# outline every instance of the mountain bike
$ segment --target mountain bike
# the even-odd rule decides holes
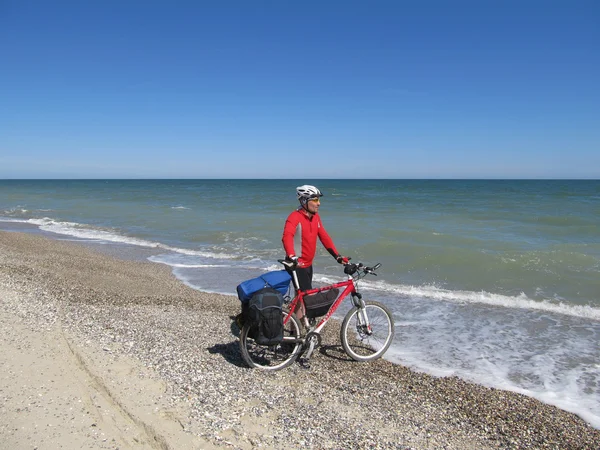
[[[239,337],[242,357],[249,367],[267,370],[280,370],[290,365],[303,353],[303,362],[307,364],[315,348],[321,344],[321,331],[346,297],[351,296],[353,305],[343,319],[340,331],[340,338],[344,352],[355,361],[370,361],[379,358],[387,351],[394,337],[395,328],[392,314],[386,306],[376,301],[364,301],[358,289],[358,281],[368,275],[376,275],[375,271],[382,265],[378,263],[373,267],[367,267],[361,263],[344,265],[344,272],[347,276],[347,280],[309,290],[300,290],[297,275],[292,264],[285,260],[277,260],[291,271],[296,294],[289,304],[285,305],[283,309],[284,336],[282,341],[276,345],[266,346],[258,345],[250,336],[251,325],[243,325]],[[294,313],[299,305],[305,306],[307,296],[344,289],[330,307],[326,314],[319,319],[313,319],[310,327],[306,331]]]

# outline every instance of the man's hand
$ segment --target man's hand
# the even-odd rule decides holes
[[[290,255],[286,256],[286,261],[290,262],[293,264],[293,268],[296,268],[298,265],[298,257],[294,255]]]
[[[341,264],[346,265],[349,263],[350,257],[346,257],[341,255],[339,255],[336,257],[336,261]]]

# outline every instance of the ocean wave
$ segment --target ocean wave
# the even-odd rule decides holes
[[[167,265],[174,268],[230,268],[230,265],[214,264],[191,264],[170,262],[159,256],[152,256],[147,259],[151,262],[153,262]]]
[[[0,222],[15,223],[26,223],[29,221],[22,219],[10,218],[4,217],[0,217]]]
[[[374,281],[360,280],[360,287],[366,290],[378,291],[388,295],[392,294],[404,297],[411,297],[424,298],[461,304],[482,304],[486,305],[540,311],[595,320],[600,320],[600,308],[593,307],[588,305],[571,305],[551,300],[533,300],[523,293],[517,296],[511,296],[491,293],[484,291],[476,292],[472,291],[450,290],[443,289],[430,285],[417,286],[407,285],[396,285],[381,281]],[[316,281],[329,284],[340,281],[323,275],[315,276]]]
[[[5,214],[11,215],[20,214],[26,214],[29,210],[26,209],[18,206],[12,208],[3,210],[2,213]],[[5,221],[9,221],[11,220],[7,220]],[[4,220],[4,218],[1,219]]]
[[[503,295],[484,291],[449,290],[430,285],[422,285],[418,286],[397,284],[381,281],[361,280],[361,287],[368,290],[378,291],[385,296],[417,297],[456,303],[467,303],[541,311],[596,320],[600,320],[600,308],[584,305],[567,304],[556,299],[533,300],[523,293],[516,296]],[[41,230],[82,239],[125,244],[158,249],[182,255],[210,258],[212,261],[170,261],[165,264],[180,268],[191,268],[230,267],[221,263],[211,264],[214,260],[236,260],[240,255],[225,252],[205,251],[170,246],[162,243],[124,235],[113,229],[92,226],[74,222],[61,221],[46,217],[42,219],[3,218],[0,219],[4,221],[32,224],[38,226]],[[247,269],[256,269],[269,271],[282,269],[281,265],[265,261],[259,258],[255,258],[240,265]],[[341,280],[328,276],[315,274],[315,282],[332,283]]]
[[[29,223],[37,226],[43,231],[75,237],[81,239],[102,241],[132,245],[148,248],[155,248],[186,255],[193,256],[199,256],[218,259],[233,259],[237,257],[230,254],[196,250],[174,247],[164,244],[124,235],[117,232],[115,230],[102,228],[74,222],[58,221],[47,217],[42,219],[19,219],[7,220],[12,222]]]

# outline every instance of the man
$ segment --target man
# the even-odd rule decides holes
[[[341,256],[337,250],[331,238],[323,226],[318,212],[320,205],[320,199],[323,195],[319,189],[310,185],[303,185],[296,188],[298,199],[300,203],[300,207],[289,215],[285,223],[282,240],[287,260],[295,264],[300,290],[312,289],[313,261],[316,251],[317,237],[330,254],[341,264],[348,264],[349,258]],[[304,311],[296,310],[297,318],[302,319],[304,315]]]

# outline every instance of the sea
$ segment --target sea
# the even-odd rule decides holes
[[[80,241],[104,251],[168,266],[177,278],[195,289],[235,296],[238,283],[266,272],[281,269],[277,259],[285,257],[280,239],[286,216],[298,206],[294,188],[302,184],[314,184],[324,192],[320,213],[324,225],[341,253],[367,265],[382,264],[376,275],[364,279],[359,286],[364,297],[385,303],[393,312],[397,333],[386,359],[437,376],[456,376],[482,385],[514,391],[576,414],[600,430],[600,180],[253,180],[0,180],[0,229],[44,234],[56,239]],[[320,244],[314,265],[316,286],[345,279],[342,269]]]

